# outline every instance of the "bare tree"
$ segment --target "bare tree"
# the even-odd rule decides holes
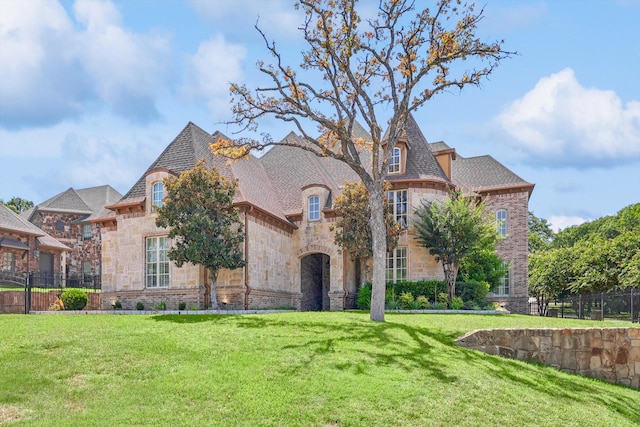
[[[483,10],[476,11],[474,5],[450,0],[440,0],[433,7],[419,10],[412,0],[381,0],[378,5],[377,17],[363,21],[357,0],[301,0],[296,4],[307,16],[300,32],[308,44],[298,71],[284,64],[281,53],[260,28],[256,26],[274,60],[273,64],[258,63],[258,68],[270,81],[270,85],[252,90],[242,85],[232,84],[234,123],[241,125],[243,130],[256,130],[259,119],[268,116],[293,124],[305,140],[275,142],[266,134],[260,142],[246,137],[231,142],[221,140],[211,146],[216,154],[239,158],[253,149],[261,149],[273,145],[295,146],[323,157],[330,157],[345,163],[358,174],[370,195],[373,260],[371,320],[384,322],[386,235],[384,223],[383,187],[394,146],[402,136],[407,117],[437,94],[469,85],[477,85],[494,70],[501,60],[513,54],[502,49],[502,41],[486,43],[476,37],[476,29],[483,16]],[[361,122],[370,135],[370,141],[354,137],[354,123]],[[461,63],[473,59],[479,62],[479,67],[467,68]],[[307,75],[307,80],[300,78],[298,73]],[[312,79],[318,72],[322,79]],[[369,152],[367,156],[360,156],[365,150]]]

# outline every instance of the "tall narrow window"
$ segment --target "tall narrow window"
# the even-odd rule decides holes
[[[392,206],[393,214],[396,219],[401,225],[404,229],[408,226],[407,217],[407,205],[408,195],[407,190],[396,190],[387,192],[387,197]]]
[[[496,296],[509,296],[510,292],[510,267],[508,263],[503,263],[503,267],[505,270],[505,274],[502,278],[500,283],[495,293]]]
[[[82,227],[83,233],[83,240],[91,240],[92,236],[92,228],[91,224],[83,224],[83,229]]]
[[[499,209],[501,210],[496,211],[496,216],[497,230],[499,234],[503,237],[507,236],[508,225],[508,221],[507,210],[503,209]]]
[[[398,281],[402,281],[407,279],[407,247],[398,247],[387,253],[386,274],[386,281],[394,283]]]
[[[169,251],[169,241],[168,237],[148,237],[146,243],[146,284],[147,288],[168,287],[170,283],[168,249]]]
[[[394,147],[392,155],[390,159],[388,171],[390,173],[395,173],[400,172],[401,168],[401,149],[397,147]]]
[[[315,220],[319,220],[320,216],[319,196],[311,196],[308,200],[308,219],[311,221]]]
[[[152,202],[153,206],[162,207],[163,205],[163,200],[164,186],[162,182],[157,182],[153,184],[152,191]]]

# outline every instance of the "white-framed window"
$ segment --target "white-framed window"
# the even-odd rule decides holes
[[[503,237],[507,237],[508,223],[508,219],[507,210],[501,209],[496,211],[496,223],[498,234]]]
[[[389,173],[396,173],[401,171],[401,149],[398,147],[394,147],[393,150],[392,155],[390,159],[388,170]]]
[[[510,296],[510,267],[508,263],[503,263],[503,267],[505,270],[505,274],[502,278],[500,283],[495,293],[496,296]]]
[[[396,190],[387,192],[387,197],[392,206],[393,212],[394,217],[401,225],[405,229],[408,225],[407,217],[408,201],[408,194],[407,190]]]
[[[170,246],[169,237],[148,237],[146,240],[146,287],[150,288],[169,287],[170,283],[169,264],[168,251]]]
[[[5,252],[4,254],[3,252],[2,263],[2,270],[9,271],[14,271],[15,267],[15,256],[13,252]]]
[[[312,221],[321,219],[320,218],[320,209],[319,196],[311,196],[308,200],[308,220]]]
[[[91,261],[83,261],[82,266],[82,272],[86,275],[92,274],[91,273]]]
[[[155,182],[152,187],[152,206],[163,207],[164,186],[162,182]]]
[[[83,240],[91,240],[92,236],[92,225],[90,224],[83,224],[82,230],[82,234]]]
[[[396,247],[393,251],[387,252],[386,273],[386,281],[395,283],[395,282],[407,280],[407,247]]]

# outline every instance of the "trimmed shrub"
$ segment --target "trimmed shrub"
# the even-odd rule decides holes
[[[136,309],[140,311],[144,310],[144,304],[141,302],[137,302],[136,305]]]
[[[470,280],[465,282],[458,282],[456,286],[456,294],[460,296],[465,302],[470,301],[480,306],[486,305],[486,297],[490,287],[489,283],[474,280]]]
[[[399,302],[400,308],[404,309],[408,309],[412,308],[411,306],[414,301],[414,299],[413,295],[409,292],[402,292],[399,297]]]
[[[61,294],[60,298],[64,305],[65,310],[82,310],[88,303],[88,298],[87,293],[83,291],[78,289],[67,289]]]
[[[453,298],[452,298],[449,303],[451,309],[455,310],[459,310],[463,308],[464,307],[464,303],[462,298],[458,296],[457,296]]]
[[[186,302],[180,301],[178,305],[178,309],[181,310],[185,310],[186,308]]]
[[[390,290],[397,296],[404,292],[409,292],[415,295],[424,295],[431,301],[435,301],[439,292],[447,292],[448,288],[446,282],[438,280],[421,280],[419,281],[401,281],[393,283],[388,281],[387,286],[387,290]]]
[[[449,297],[448,293],[444,292],[441,292],[438,294],[437,303],[441,304],[446,309],[449,301]]]
[[[420,295],[416,300],[416,301],[418,304],[420,309],[427,309],[431,308],[431,306],[428,298],[423,295]]]
[[[366,310],[370,309],[371,305],[371,283],[367,283],[357,292],[356,304],[359,309]]]

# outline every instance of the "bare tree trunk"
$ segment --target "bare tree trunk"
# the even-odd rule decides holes
[[[211,299],[211,309],[214,310],[218,310],[219,308],[217,300],[217,279],[218,271],[211,271],[211,293],[210,291]]]
[[[453,299],[456,295],[455,294],[455,288],[457,275],[458,267],[449,263],[443,262],[443,268],[445,279],[448,285],[449,295],[449,300]]]
[[[384,220],[384,211],[382,183],[374,183],[369,189],[370,195],[370,204],[371,216],[369,220],[369,224],[371,228],[372,236],[373,268],[371,305],[370,320],[384,322],[385,298],[386,289],[385,272],[385,267],[387,247],[386,236],[386,228]]]

